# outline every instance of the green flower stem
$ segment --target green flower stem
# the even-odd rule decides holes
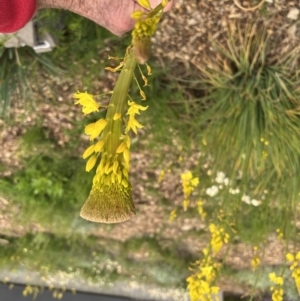
[[[106,139],[109,143],[106,142],[105,149],[109,154],[114,154],[116,151],[120,143],[120,137],[122,133],[122,122],[128,95],[129,88],[132,81],[133,75],[137,62],[133,53],[133,50],[131,49],[125,58],[125,63],[121,71],[111,97],[106,116],[108,123],[103,133],[103,137],[109,137],[106,135],[111,135],[110,139]],[[117,113],[121,114],[121,118],[117,120],[113,120],[113,116]]]
[[[163,5],[161,3],[153,9],[148,15],[148,17],[152,17],[154,16],[160,11],[164,9]]]

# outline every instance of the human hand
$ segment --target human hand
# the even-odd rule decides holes
[[[132,12],[136,10],[143,10],[135,0],[84,0],[86,1],[78,0],[37,0],[37,8],[56,8],[65,9],[71,11],[87,18],[106,28],[114,34],[119,36],[132,29],[134,26],[135,21],[131,17]],[[155,7],[162,2],[160,0],[150,0],[151,7]],[[172,1],[166,6],[165,10],[169,10],[172,5]]]

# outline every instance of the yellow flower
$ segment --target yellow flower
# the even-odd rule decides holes
[[[290,254],[292,253],[287,253],[286,256],[287,260],[291,263],[290,268],[291,271],[293,271],[292,274],[292,278],[293,276],[298,292],[299,296],[300,294],[300,257],[300,253],[299,251],[296,255]]]
[[[215,224],[211,224],[209,225],[209,229],[210,231],[212,236],[211,241],[211,246],[214,253],[217,254],[221,249],[224,243],[226,244],[229,242],[229,238],[230,238],[229,234],[225,232],[225,229],[221,227],[219,229]]]
[[[283,235],[284,236],[282,231],[278,228],[277,230],[276,228],[277,236],[278,240],[279,240],[283,239]]]
[[[289,253],[286,254],[286,258],[289,262],[293,262],[295,258],[293,254]]]
[[[187,211],[188,207],[189,207],[190,201],[189,199],[185,199],[183,202],[183,210],[186,211]]]
[[[74,94],[73,93],[73,98],[78,99],[75,103],[75,104],[79,104],[82,105],[82,112],[86,115],[99,110],[100,105],[94,100],[92,95],[88,94],[87,92],[83,93],[78,92]]]
[[[89,158],[88,157],[95,152],[95,145],[92,145],[88,147],[83,154],[82,158],[83,156],[83,159]]]
[[[129,132],[130,129],[133,130],[134,133],[137,134],[137,128],[143,128],[143,127],[134,117],[130,117],[127,122],[126,131],[127,132]]]
[[[154,34],[158,23],[163,13],[163,4],[158,5],[155,9],[151,9],[150,5],[148,0],[137,0],[143,3],[143,5],[140,5],[150,10],[143,14],[139,11],[133,13],[132,16],[136,21],[134,29],[132,32],[132,43],[134,47],[134,53],[138,63],[143,64],[149,59],[151,51],[151,41],[150,37]],[[164,0],[164,5],[166,2]]]
[[[137,133],[137,128],[143,128],[143,127],[135,118],[135,114],[140,114],[140,110],[143,111],[145,111],[148,107],[149,106],[144,107],[140,105],[139,105],[132,101],[128,101],[128,105],[129,107],[127,113],[125,114],[130,116],[129,117],[127,122],[126,131],[124,132],[128,133],[131,128],[136,135]]]
[[[251,263],[253,271],[255,271],[259,264],[260,264],[260,260],[258,256],[255,256],[251,261]]]
[[[200,199],[197,203],[197,208],[198,212],[202,219],[203,220],[204,220],[207,214],[206,213],[203,208],[203,201],[200,201]]]
[[[177,212],[176,209],[175,209],[171,211],[169,219],[171,222],[175,220],[177,216]]]
[[[191,301],[214,301],[218,300],[219,287],[214,286],[209,282],[203,279],[197,274],[187,278],[188,285],[188,289]]]
[[[150,8],[150,4],[149,0],[139,0],[137,1],[139,5],[147,9]]]
[[[128,101],[128,105],[129,107],[127,113],[127,115],[132,116],[132,115],[134,116],[135,114],[139,114],[140,116],[140,110],[143,111],[147,110],[148,106],[143,106],[139,105],[132,101]]]
[[[283,289],[275,289],[272,294],[272,301],[282,301],[283,299]]]
[[[138,20],[142,18],[144,15],[145,17],[145,13],[141,12],[143,11],[138,10],[136,11],[134,11],[131,15],[132,18],[136,20]]]
[[[106,126],[107,125],[107,121],[104,119],[99,119],[97,122],[93,123],[90,124],[85,127],[85,133],[89,136],[91,141],[95,139],[95,138],[99,136]]]
[[[189,171],[188,172],[181,174],[181,177],[182,181],[190,181],[193,177],[192,173]]]
[[[187,200],[191,194],[195,189],[199,183],[199,178],[197,177],[193,177],[192,173],[189,170],[188,172],[181,174],[181,178],[183,190],[184,196]]]
[[[273,272],[271,273],[269,273],[269,277],[270,281],[274,283],[279,286],[282,286],[283,284],[283,278],[279,276],[275,276],[277,275]]]
[[[161,170],[158,177],[158,183],[162,182],[165,176],[165,171],[163,170]]]

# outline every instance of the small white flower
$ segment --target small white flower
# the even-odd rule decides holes
[[[268,190],[266,190],[262,191],[266,194],[268,193]]]
[[[220,185],[218,186],[220,190],[223,189],[223,185]]]
[[[241,199],[242,201],[249,205],[251,204],[251,200],[250,196],[244,194]]]
[[[252,199],[251,202],[252,205],[254,206],[258,206],[262,203],[261,202],[260,200]]]
[[[224,172],[217,172],[217,176],[216,176],[215,180],[218,184],[222,184],[224,182],[225,176],[226,176]]]
[[[233,189],[234,188],[230,188],[229,190],[229,194],[230,193],[234,195],[235,194],[241,193],[240,192],[239,188]]]
[[[212,173],[212,171],[210,170],[209,171],[208,169],[207,174],[209,177]]]
[[[229,178],[225,178],[223,181],[224,185],[227,186],[228,186],[230,181],[229,182]]]
[[[212,197],[216,195],[217,194],[219,190],[217,186],[213,185],[215,186],[209,187],[211,188],[206,189],[206,194]]]

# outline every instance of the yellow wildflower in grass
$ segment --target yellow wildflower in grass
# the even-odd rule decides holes
[[[270,281],[276,285],[274,287],[273,285],[270,289],[272,292],[272,301],[282,301],[283,299],[283,297],[284,291],[282,287],[284,282],[283,278],[280,276],[275,276],[277,275],[273,272],[274,273],[270,273],[269,276]]]
[[[214,262],[212,257],[210,255],[208,247],[202,250],[204,257],[202,260],[199,260],[195,263],[197,267],[195,274],[187,278],[188,285],[188,289],[191,301],[214,301],[218,300],[219,288],[214,285],[217,276],[217,272],[220,265]]]
[[[190,199],[189,198],[191,194],[195,189],[199,183],[199,178],[197,177],[193,177],[192,173],[189,171],[186,173],[181,174],[181,179],[183,192],[184,196],[183,207],[184,211],[186,211],[190,203]]]
[[[190,202],[190,200],[188,199],[184,199],[183,204],[183,210],[186,212],[189,206]]]
[[[218,298],[219,288],[216,286],[211,286],[210,283],[200,278],[198,278],[202,276],[196,275],[194,275],[187,278],[189,295],[191,301],[216,301],[220,298]]]
[[[210,224],[209,226],[209,230],[210,230],[212,236],[211,241],[211,246],[214,254],[217,254],[221,249],[223,245],[228,243],[230,237],[228,233],[226,233],[224,228],[223,227],[219,227],[214,224]]]
[[[282,240],[284,236],[282,231],[278,228],[277,230],[276,228],[277,238],[278,240]]]
[[[204,204],[203,201],[199,200],[198,202],[197,200],[197,208],[198,212],[201,217],[202,221],[204,221],[207,214],[204,210],[203,205]]]
[[[275,276],[277,275],[273,272],[269,274],[269,277],[270,281],[277,285],[282,286],[283,284],[283,278],[280,276]]]
[[[160,183],[164,180],[165,176],[165,171],[163,170],[161,170],[158,177],[158,183]]]
[[[286,259],[291,263],[290,268],[290,269],[292,272],[292,276],[295,282],[298,293],[300,297],[300,252],[299,252],[294,256],[293,254],[289,253],[286,254]]]
[[[175,209],[173,210],[172,210],[170,214],[169,221],[171,221],[171,222],[175,220],[177,216],[177,210]]]
[[[251,264],[253,271],[255,271],[260,263],[260,258],[257,256],[256,256],[252,258],[251,263]]]
[[[254,256],[251,261],[252,270],[255,271],[260,263],[261,262],[260,259],[257,254],[258,250],[258,247],[256,246],[254,246]]]

